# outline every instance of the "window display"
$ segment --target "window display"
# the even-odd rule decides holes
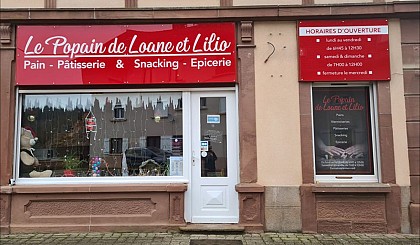
[[[182,141],[183,130],[181,101],[182,93],[106,93],[26,94],[22,95],[22,103],[19,178],[47,177],[95,177],[118,176],[182,176]]]
[[[315,170],[317,175],[374,175],[374,170],[371,119],[371,107],[369,87],[366,86],[362,87],[314,87],[312,96],[313,100],[313,115],[314,131],[315,153]]]

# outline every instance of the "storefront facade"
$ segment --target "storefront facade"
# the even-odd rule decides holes
[[[228,224],[251,231],[312,232],[332,233],[349,232],[418,233],[418,147],[418,137],[414,136],[418,127],[418,55],[418,39],[412,33],[418,32],[419,3],[415,1],[332,4],[306,1],[279,6],[267,3],[256,6],[232,1],[208,2],[185,6],[146,6],[147,2],[127,1],[97,9],[92,6],[67,6],[65,1],[44,1],[38,6],[15,6],[7,1],[2,1],[1,92],[1,232],[139,231],[176,230],[194,224]]]

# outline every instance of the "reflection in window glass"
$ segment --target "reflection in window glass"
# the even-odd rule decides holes
[[[117,119],[123,119],[125,118],[125,114],[123,113],[125,113],[124,109],[121,104],[116,104],[114,108],[114,118]]]
[[[112,140],[111,138],[110,144],[111,142],[110,146],[111,150],[110,149],[110,154],[120,154],[124,151],[122,149],[122,145],[123,139],[121,138],[113,138]]]
[[[120,176],[182,176],[182,141],[182,111],[179,107],[182,98],[180,93],[113,93],[87,94],[31,94],[23,95],[23,99],[21,123],[22,128],[21,139],[19,177],[75,177]],[[114,120],[121,117],[125,120]]]

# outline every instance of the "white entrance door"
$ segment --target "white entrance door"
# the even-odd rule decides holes
[[[237,192],[235,190],[235,186],[238,182],[238,146],[237,117],[235,95],[234,91],[228,91],[224,92],[192,92],[191,101],[192,156],[191,197],[191,219],[192,223],[238,223],[239,219],[239,205]]]

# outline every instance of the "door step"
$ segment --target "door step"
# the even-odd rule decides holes
[[[188,224],[187,226],[179,227],[179,228],[181,232],[194,233],[242,233],[245,231],[245,227],[243,226],[238,225],[234,224]]]

